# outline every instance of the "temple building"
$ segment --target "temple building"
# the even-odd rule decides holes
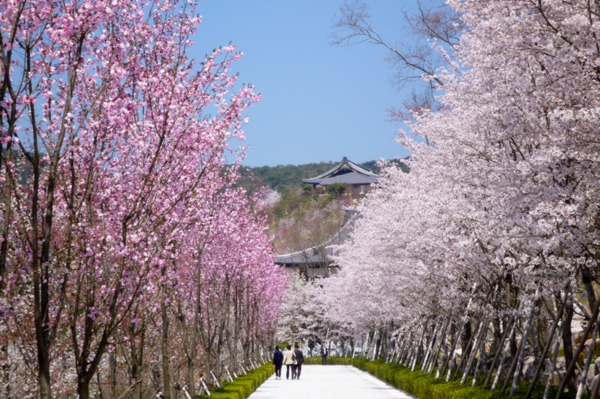
[[[332,246],[341,244],[346,240],[351,229],[351,221],[358,212],[353,208],[344,208],[344,221],[339,231],[327,241],[316,246],[295,252],[276,256],[276,263],[290,270],[297,271],[306,278],[327,277],[338,269],[331,259],[333,252]],[[316,189],[338,183],[347,185],[347,192],[354,195],[366,192],[372,184],[377,182],[379,176],[368,170],[362,168],[344,157],[342,161],[334,167],[321,175],[307,179],[303,179],[303,183],[312,185]]]
[[[304,278],[326,277],[336,272],[338,267],[332,261],[331,256],[333,253],[331,246],[343,243],[347,238],[351,228],[351,223],[347,223],[358,213],[354,208],[344,208],[344,223],[338,232],[331,238],[320,245],[295,252],[287,254],[277,255],[275,263],[279,265],[284,266],[289,270],[298,271]]]
[[[328,171],[318,176],[307,179],[303,179],[303,184],[311,184],[313,188],[322,187],[326,187],[330,185],[338,183],[345,184],[348,186],[348,191],[352,193],[364,193],[367,188],[373,183],[377,182],[379,176],[374,173],[359,166],[344,157],[340,163]]]

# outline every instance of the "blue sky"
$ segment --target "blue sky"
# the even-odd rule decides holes
[[[332,26],[343,0],[204,0],[200,6],[203,21],[196,36],[192,56],[200,60],[213,48],[232,42],[245,55],[234,67],[240,74],[240,82],[253,83],[264,98],[247,111],[250,121],[245,130],[247,138],[244,144],[250,146],[244,164],[250,166],[293,164],[340,160],[344,155],[357,163],[382,158],[390,159],[407,155],[407,151],[393,140],[400,124],[389,120],[387,109],[400,106],[405,95],[393,87],[390,80],[394,70],[384,60],[387,53],[383,47],[365,43],[347,47],[330,45]],[[403,39],[404,29],[403,11],[414,10],[414,1],[370,0],[373,27],[393,44]]]

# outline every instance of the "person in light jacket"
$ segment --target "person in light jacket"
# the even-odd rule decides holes
[[[278,346],[275,346],[275,350],[273,354],[273,362],[275,369],[276,379],[281,379],[281,371],[283,360],[283,353],[280,351]]]
[[[283,364],[286,365],[286,379],[289,379],[290,375],[290,371],[291,369],[292,379],[293,381],[295,378],[295,367],[294,369],[295,361],[295,356],[294,352],[291,347],[292,346],[288,344],[287,349],[284,353]]]

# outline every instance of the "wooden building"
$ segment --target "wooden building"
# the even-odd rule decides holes
[[[340,183],[348,185],[348,191],[354,193],[363,193],[368,189],[370,185],[377,182],[379,176],[374,173],[359,166],[344,157],[342,161],[330,170],[318,176],[307,179],[303,179],[303,184],[311,184],[313,188],[322,187],[326,187],[333,184]]]
[[[352,224],[351,220],[358,214],[354,208],[344,208],[344,221],[339,231],[327,241],[317,246],[291,253],[276,255],[276,264],[283,266],[292,271],[297,271],[306,278],[327,277],[338,269],[331,259],[333,252],[331,246],[340,244],[347,239]],[[307,179],[303,179],[303,183],[311,184],[313,188],[324,187],[337,183],[346,184],[349,192],[354,194],[366,192],[372,183],[376,183],[379,176],[370,171],[360,167],[344,157],[342,161],[334,167],[321,175]]]
[[[351,225],[350,221],[357,212],[354,208],[344,208],[345,213],[344,218],[344,223],[339,231],[331,238],[324,243],[320,245],[295,252],[287,254],[277,255],[275,263],[282,266],[291,271],[298,271],[304,278],[326,277],[336,272],[337,268],[331,258],[333,251],[330,245],[339,245],[347,238],[350,231]]]

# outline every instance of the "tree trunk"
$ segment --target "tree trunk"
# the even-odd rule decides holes
[[[549,328],[547,336],[547,341],[542,352],[540,356],[540,362],[537,367],[529,387],[526,395],[526,399],[530,399],[533,392],[534,387],[538,380],[541,373],[542,367],[552,344],[554,340],[555,334],[556,329],[563,314],[565,307],[565,302],[560,307],[551,327]]]
[[[518,350],[518,347],[516,334],[512,336],[509,342],[510,344],[510,352],[511,356],[515,357]],[[516,320],[515,322],[517,322]]]
[[[564,327],[562,330],[562,336],[564,353],[565,361],[565,365],[568,366],[572,362],[573,356],[573,345],[572,340],[571,325],[574,311],[572,299],[570,295],[566,298],[565,312]],[[567,383],[568,388],[570,392],[575,392],[576,388],[576,379],[574,374],[569,379]]]
[[[472,327],[470,322],[468,322],[470,332],[469,335],[470,336],[467,342],[465,347],[462,347],[462,351],[460,359],[460,364],[458,364],[456,371],[452,379],[456,380],[460,374],[466,367],[468,359],[468,355],[471,351],[472,346],[475,335],[472,332]],[[481,318],[477,323],[478,327],[482,322]]]
[[[437,346],[438,341],[437,337],[439,333],[438,327],[443,328],[443,321],[439,318],[434,321],[433,327],[427,347],[428,348],[426,352],[423,360],[421,364],[421,370],[425,371],[425,372],[429,373],[429,365],[434,357],[434,353]]]
[[[566,385],[571,382],[574,377],[574,372],[577,365],[576,360],[583,350],[585,344],[586,338],[590,332],[592,328],[600,328],[600,323],[597,322],[600,309],[597,303],[594,309],[588,324],[582,334],[583,338],[577,347],[576,351],[572,352],[572,360],[567,368],[565,375],[557,391],[556,399],[560,398],[563,392]],[[564,326],[570,329],[570,325],[566,325]]]
[[[141,365],[138,361],[137,356],[133,356],[132,359],[132,366],[131,370],[132,370],[131,374],[133,387],[132,392],[131,399],[142,399],[142,395],[141,372]]]
[[[472,326],[470,321],[466,321],[463,331],[460,338],[461,338],[461,346],[462,350],[461,359],[461,363],[464,363],[467,352],[466,352],[469,348],[472,336]]]
[[[457,365],[455,373],[451,380],[456,380],[459,374],[460,374],[461,370],[465,368],[466,362],[466,357],[467,357],[471,347],[473,338],[472,327],[471,322],[467,321],[463,329],[463,332],[460,337],[461,341],[461,350],[460,363]]]
[[[187,362],[187,371],[188,387],[188,391],[190,395],[192,398],[196,398],[196,394],[195,379],[194,377],[195,373],[194,360],[188,357]]]
[[[490,365],[486,379],[483,386],[484,390],[486,388],[491,378],[493,371],[498,360],[503,351],[504,343],[508,335],[509,331],[512,331],[513,325],[514,317],[507,322],[505,326],[504,331],[498,342],[498,346],[495,349],[495,354]],[[502,370],[500,366],[498,373]]]
[[[415,355],[411,368],[411,371],[414,371],[415,367],[417,363],[421,352],[421,348],[426,332],[428,321],[429,320],[426,320],[423,325],[422,332],[416,348]]]
[[[447,368],[446,382],[449,382],[451,375],[452,370],[456,362],[457,350],[458,343],[460,340],[460,336],[462,336],[462,332],[466,323],[467,322],[462,322],[459,329],[456,337],[453,336],[453,340],[452,347],[442,373],[445,373]]]
[[[593,334],[592,341],[589,348],[588,347],[588,352],[585,364],[581,374],[576,395],[576,399],[581,399],[586,383],[588,372],[592,359],[594,353],[595,343],[597,338],[597,334],[598,330],[597,325],[595,325],[593,330]],[[585,336],[583,339],[585,340]]]
[[[477,354],[479,347],[479,342],[482,337],[487,331],[487,319],[488,318],[484,317],[479,326],[477,331],[475,335],[474,342],[472,343],[468,358],[466,353],[464,353],[462,362],[466,362],[465,366],[463,370],[463,375],[461,381],[461,386],[465,383],[468,376],[472,367],[473,362]]]
[[[502,375],[503,368],[509,349],[513,336],[516,335],[517,318],[514,317],[511,330],[511,335],[506,342],[506,346],[502,354],[502,357],[499,364],[498,369],[491,388],[491,391],[494,391]]]
[[[2,341],[0,344],[0,358],[1,372],[0,383],[2,384],[0,387],[0,397],[11,398],[10,390],[10,367],[8,355],[8,341],[7,337],[3,337]]]
[[[163,283],[161,306],[162,324],[162,337],[161,341],[162,345],[163,392],[163,399],[171,399],[170,363],[169,340],[169,323],[166,300],[166,284]],[[163,276],[167,273],[163,270]]]
[[[543,399],[547,399],[549,396],[550,387],[553,381],[553,376],[556,369],[556,365],[558,356],[558,354],[560,347],[560,337],[557,336],[555,339],[555,343],[554,352],[551,365],[551,368],[548,374],[548,378],[546,384],[545,390],[544,392]],[[563,326],[562,325],[561,330]]]
[[[6,179],[4,185],[3,201],[4,205],[3,214],[2,242],[0,245],[0,295],[3,293],[6,280],[6,267],[8,250],[9,236],[12,217],[12,180],[8,171],[9,167],[6,165]],[[12,162],[12,152],[8,144],[6,152],[6,160],[3,160],[2,153],[2,148],[0,148],[0,167],[3,164],[8,165]],[[39,172],[34,163],[34,177],[36,185],[33,187],[38,187],[39,183]],[[11,108],[15,108],[16,102],[15,100]],[[8,131],[11,132],[14,128],[11,126]],[[37,195],[33,198],[37,201]],[[33,193],[38,193],[35,189]],[[12,111],[13,115],[16,111]]]
[[[529,316],[524,329],[519,352],[518,362],[515,370],[514,371],[513,381],[510,394],[511,398],[514,395],[519,378],[522,366],[524,362],[525,352],[527,342],[527,338],[532,325],[533,319],[535,315],[535,311],[537,307],[539,299],[539,287],[536,291],[533,303],[530,312]]]
[[[507,374],[507,376],[502,388],[501,392],[502,396],[506,391],[511,381],[511,376],[515,371],[519,358],[521,346],[520,344],[518,347],[517,345],[517,351],[513,357],[512,361],[511,366]],[[522,337],[522,341],[526,340],[526,337]]]
[[[593,277],[588,267],[584,266],[581,269],[582,277],[582,281],[584,285],[588,299],[588,301],[590,308],[591,313],[596,306],[596,298],[592,282],[593,282]]]
[[[79,399],[90,399],[89,390],[89,381],[85,378],[80,378],[78,382],[77,390]]]
[[[109,353],[109,357],[110,377],[110,392],[112,397],[117,397],[116,392],[116,385],[117,385],[116,381],[117,377],[116,376],[117,372],[116,351],[116,347],[113,352]]]
[[[189,350],[190,356],[187,361],[188,375],[188,387],[189,393],[192,398],[196,398],[195,371],[195,362],[197,357],[198,341],[198,332],[200,328],[200,320],[202,308],[201,307],[202,280],[202,259],[203,249],[200,245],[198,249],[198,253],[196,282],[195,305],[193,323],[191,330],[190,348]]]
[[[145,336],[145,315],[141,315],[142,323],[139,330],[137,332],[135,326],[131,324],[130,331],[130,342],[131,364],[131,372],[132,394],[129,396],[133,399],[142,399],[142,371]],[[139,343],[139,351],[136,347],[136,337],[138,333],[140,334]]]
[[[499,317],[494,317],[492,321],[493,325],[493,341],[490,350],[491,353],[495,353],[499,347],[503,345],[504,338],[503,340],[503,335],[501,327],[502,319]]]
[[[38,365],[39,369],[38,374],[38,380],[40,391],[40,395],[41,399],[52,399],[51,391],[51,387],[49,367],[49,360],[46,352],[46,357],[41,351],[46,348],[41,348],[38,344]]]

